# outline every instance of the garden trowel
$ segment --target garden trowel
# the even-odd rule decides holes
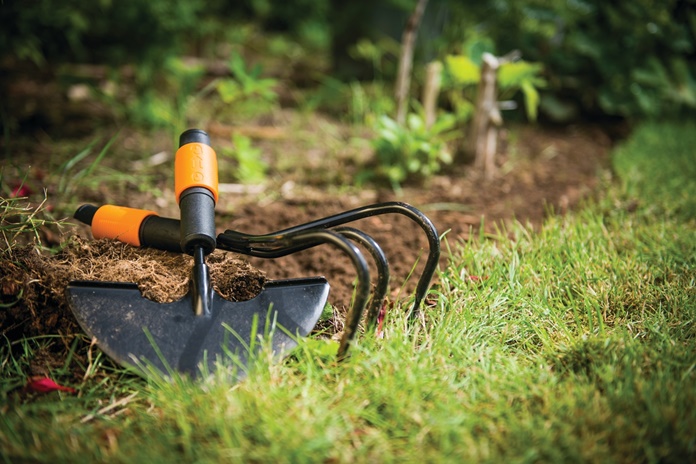
[[[194,129],[182,133],[175,161],[175,192],[181,211],[179,249],[192,256],[194,261],[189,292],[182,300],[171,303],[158,303],[144,298],[134,283],[72,281],[66,290],[68,303],[81,326],[97,343],[105,353],[121,364],[133,366],[145,374],[156,371],[167,374],[177,371],[195,377],[204,372],[211,372],[220,360],[236,360],[239,367],[237,379],[243,378],[249,356],[268,343],[277,357],[282,356],[295,346],[297,337],[309,334],[319,319],[328,297],[329,283],[322,277],[269,281],[255,298],[242,302],[227,301],[214,291],[205,257],[216,248],[214,210],[217,199],[217,159],[206,132]],[[97,238],[101,233],[140,247],[144,235],[151,241],[171,244],[171,237],[158,237],[158,231],[168,231],[172,227],[157,227],[157,220],[171,221],[143,211],[114,207],[117,209],[99,208],[94,214],[93,232]],[[94,230],[95,225],[109,231]]]

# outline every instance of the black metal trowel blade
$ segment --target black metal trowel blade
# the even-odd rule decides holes
[[[80,281],[71,282],[66,290],[69,305],[84,331],[96,340],[99,347],[118,363],[135,367],[145,373],[152,367],[166,374],[172,370],[186,373],[195,378],[206,366],[211,373],[218,358],[227,359],[231,353],[237,355],[245,366],[250,350],[259,349],[259,337],[268,336],[274,353],[279,357],[296,346],[295,337],[309,334],[319,319],[328,297],[329,284],[323,277],[268,281],[261,293],[251,300],[240,302],[230,302],[214,292],[211,315],[199,316],[194,314],[191,294],[174,303],[158,303],[144,298],[135,284],[124,283]],[[243,378],[245,372],[239,371],[238,379]]]

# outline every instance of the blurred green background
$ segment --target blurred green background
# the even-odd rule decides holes
[[[281,104],[303,104],[314,110],[339,111],[330,90],[343,83],[373,81],[390,84],[394,79],[402,31],[416,0],[356,0],[348,2],[325,0],[247,0],[243,1],[217,0],[99,0],[88,2],[73,0],[6,0],[0,4],[0,50],[3,128],[6,134],[35,124],[51,125],[51,116],[38,116],[12,102],[13,81],[23,77],[16,69],[49,75],[65,86],[95,78],[74,71],[77,64],[101,65],[122,83],[127,77],[135,95],[119,95],[108,88],[97,89],[102,98],[114,97],[113,110],[130,116],[135,123],[157,124],[156,91],[164,89],[171,95],[191,94],[204,88],[205,82],[195,79],[196,67],[180,66],[173,59],[192,57],[225,62],[238,53],[249,63],[251,53],[265,56],[263,71],[295,89],[313,89],[313,93],[279,94]],[[609,2],[597,0],[486,0],[478,2],[430,0],[419,31],[414,81],[421,82],[423,71],[417,65],[454,55],[466,56],[478,64],[484,50],[500,56],[519,49],[524,60],[542,64],[544,84],[540,90],[539,115],[542,120],[563,123],[580,120],[664,118],[692,112],[696,106],[696,0]],[[368,92],[369,104],[378,105],[380,99]],[[70,73],[60,66],[72,64]]]

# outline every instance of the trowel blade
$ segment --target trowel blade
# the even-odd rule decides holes
[[[253,299],[241,302],[230,302],[214,292],[211,316],[198,316],[194,314],[191,297],[187,296],[173,303],[158,303],[144,298],[135,284],[107,282],[77,281],[71,282],[66,289],[68,303],[82,328],[106,354],[121,364],[134,367],[146,375],[153,369],[166,375],[174,371],[186,373],[193,377],[200,375],[202,369],[212,373],[218,359],[229,360],[231,354],[236,354],[243,367],[251,351],[261,348],[260,337],[270,337],[270,343],[275,356],[282,357],[297,345],[294,338],[308,335],[317,323],[328,298],[329,284],[323,277],[311,278],[268,281],[262,291]],[[238,381],[245,376],[243,369],[238,369]]]

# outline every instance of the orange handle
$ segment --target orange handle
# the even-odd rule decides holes
[[[218,168],[216,154],[211,146],[201,143],[186,143],[177,150],[175,161],[175,194],[178,203],[182,193],[187,189],[191,187],[203,187],[209,190],[214,196],[215,204],[218,200]]]
[[[142,222],[148,217],[153,215],[157,216],[156,212],[125,207],[110,205],[103,205],[96,211],[92,220],[92,234],[95,239],[103,238],[116,239],[122,242],[136,246],[141,246],[139,233]]]

